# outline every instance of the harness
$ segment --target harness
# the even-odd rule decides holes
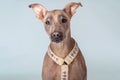
[[[74,47],[71,51],[64,59],[57,56],[53,53],[50,47],[48,49],[48,54],[53,61],[57,64],[61,66],[61,80],[68,80],[68,75],[69,67],[68,67],[70,63],[74,60],[78,53],[79,49],[77,44],[76,41]]]

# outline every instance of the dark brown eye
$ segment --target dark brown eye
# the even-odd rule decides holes
[[[62,23],[66,23],[67,21],[67,19],[63,16],[61,16],[61,21]]]
[[[62,19],[62,23],[66,23],[67,21],[67,19],[63,17]]]
[[[49,16],[47,19],[46,17],[45,23],[46,25],[50,25],[51,23],[51,18]]]
[[[45,24],[50,25],[50,21],[46,21]]]

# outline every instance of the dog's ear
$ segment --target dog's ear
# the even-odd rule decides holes
[[[69,3],[65,6],[63,10],[71,17],[72,17],[74,13],[75,13],[77,8],[80,6],[82,7],[82,5],[79,1],[79,3],[78,3],[73,2]]]
[[[29,8],[32,8],[35,13],[37,18],[41,20],[43,20],[46,14],[47,10],[45,7],[40,4],[33,4],[29,5]]]

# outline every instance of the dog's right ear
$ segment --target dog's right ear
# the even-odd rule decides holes
[[[33,4],[29,5],[29,8],[32,8],[35,13],[37,18],[43,21],[44,18],[46,14],[47,10],[45,7],[40,4]]]

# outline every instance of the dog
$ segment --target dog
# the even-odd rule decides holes
[[[42,73],[42,79],[45,80],[87,80],[87,70],[85,61],[83,56],[78,46],[76,41],[71,36],[70,25],[70,21],[72,17],[75,13],[77,8],[80,6],[82,7],[82,5],[79,1],[78,3],[74,2],[70,2],[62,9],[57,9],[49,11],[42,5],[40,4],[33,4],[29,5],[30,9],[31,7],[35,13],[36,17],[43,22],[44,26],[45,29],[50,39],[50,44],[46,53],[45,57],[44,57]]]

